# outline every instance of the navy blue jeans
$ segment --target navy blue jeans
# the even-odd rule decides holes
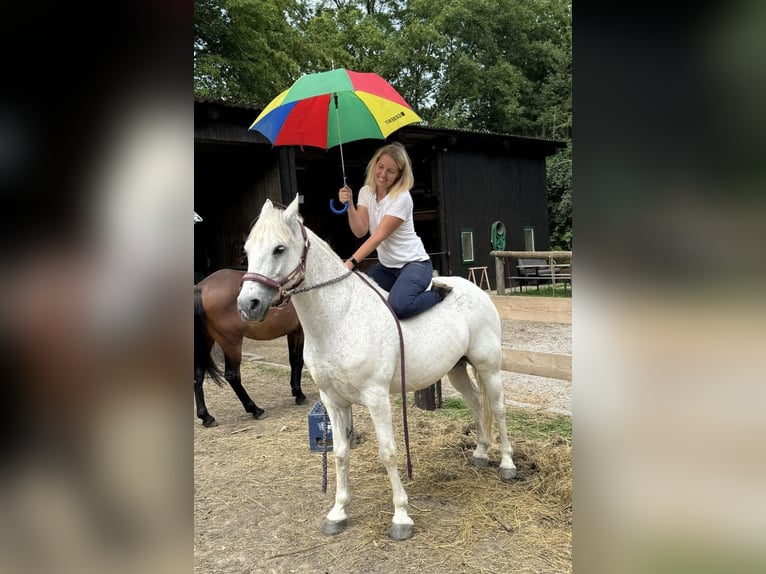
[[[440,300],[440,296],[434,291],[426,291],[432,279],[433,273],[433,268],[430,260],[418,262],[410,262],[399,269],[386,267],[378,262],[365,271],[379,286],[389,292],[388,301],[398,318],[403,319],[419,314],[437,304]]]

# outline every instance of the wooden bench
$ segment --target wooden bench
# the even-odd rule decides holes
[[[519,258],[516,267],[519,274],[513,278],[517,279],[522,289],[526,286],[533,285],[539,290],[539,285],[545,285],[554,283],[571,284],[571,265],[556,264],[549,260],[538,258]]]

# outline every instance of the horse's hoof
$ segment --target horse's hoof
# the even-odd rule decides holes
[[[252,415],[254,419],[259,419],[265,412],[265,410],[260,408],[256,406],[254,410],[252,411]]]
[[[322,526],[322,530],[323,534],[333,536],[342,533],[346,528],[347,524],[347,520],[337,521],[331,521],[325,520]]]
[[[303,405],[306,401],[306,396],[301,394],[301,395],[295,397],[295,403],[298,405]]]
[[[499,473],[502,481],[512,481],[516,476],[518,470],[514,467],[510,468],[500,468]]]
[[[478,458],[474,456],[473,458],[472,456],[472,464],[477,467],[487,467],[489,463],[487,458]]]
[[[414,530],[414,526],[411,524],[393,524],[390,529],[388,534],[391,539],[395,541],[402,541],[410,539],[412,537]]]
[[[211,417],[210,418],[203,421],[203,426],[207,428],[214,427],[218,426],[219,425],[218,421],[215,418]]]

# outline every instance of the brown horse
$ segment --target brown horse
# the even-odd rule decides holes
[[[242,385],[240,371],[243,338],[265,341],[287,335],[291,373],[290,385],[296,404],[303,404],[306,398],[301,389],[301,380],[303,361],[304,333],[291,302],[281,309],[274,308],[264,322],[244,322],[238,314],[236,301],[244,271],[221,269],[208,276],[194,286],[195,340],[194,365],[194,391],[198,416],[205,427],[217,426],[217,421],[209,413],[205,404],[202,385],[206,372],[218,385],[223,385],[222,373],[211,357],[212,345],[217,342],[223,352],[226,370],[223,374],[241,402],[246,412],[251,413],[257,420],[265,411],[254,403]]]

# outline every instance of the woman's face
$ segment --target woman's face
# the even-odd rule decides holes
[[[393,158],[387,154],[383,154],[378,160],[374,167],[375,182],[378,190],[387,193],[400,176],[401,171],[397,166]]]

